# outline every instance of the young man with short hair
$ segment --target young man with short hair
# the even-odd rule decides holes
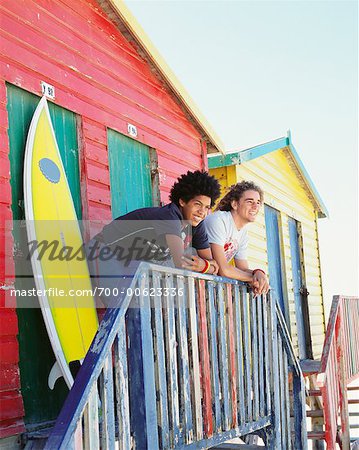
[[[250,269],[247,260],[247,250],[248,244],[247,225],[255,221],[263,202],[263,192],[260,187],[250,181],[243,181],[231,187],[229,191],[222,199],[219,203],[214,213],[209,215],[204,221],[209,240],[211,247],[213,257],[217,262],[219,266],[219,275],[250,283],[256,295],[260,295],[267,292],[269,288],[268,278],[262,269]],[[234,258],[235,267],[229,263]]]

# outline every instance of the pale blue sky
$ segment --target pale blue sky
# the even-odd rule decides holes
[[[248,148],[286,135],[287,129],[291,130],[293,143],[330,213],[330,219],[319,220],[320,245],[325,299],[328,305],[333,294],[358,295],[358,100],[358,7],[356,1],[143,1],[127,0],[126,3],[152,41],[224,143],[227,151]]]

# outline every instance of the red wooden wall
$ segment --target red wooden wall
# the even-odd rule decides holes
[[[11,219],[11,196],[9,174],[6,98],[5,81],[9,82],[41,96],[41,80],[56,87],[56,103],[78,114],[81,119],[80,127],[81,183],[84,219],[111,219],[106,127],[112,128],[126,135],[128,122],[137,126],[138,140],[157,150],[160,179],[161,200],[167,201],[170,188],[177,177],[186,170],[204,168],[207,164],[204,155],[206,150],[199,133],[190,122],[171,94],[153,73],[148,65],[101,10],[95,0],[2,0],[0,4],[0,171],[0,299],[1,303],[0,322],[0,437],[14,434],[23,430],[22,422],[23,408],[19,383],[16,310],[3,308],[6,292],[4,288],[4,238],[11,239],[11,230],[5,230],[5,219]]]

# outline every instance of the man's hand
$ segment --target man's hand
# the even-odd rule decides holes
[[[219,270],[219,266],[218,263],[213,259],[209,259],[211,260],[208,260],[211,266],[211,267],[208,273],[210,274],[217,275]]]
[[[182,259],[182,266],[184,269],[193,271],[197,272],[201,272],[205,269],[206,265],[206,260],[203,259],[198,256],[194,255],[192,256],[183,256]],[[210,274],[217,274],[218,272],[218,264],[213,260],[207,260],[210,264],[209,270],[205,273]]]
[[[258,270],[259,271],[255,271],[251,285],[254,292],[255,296],[259,295],[266,294],[270,288],[269,283],[269,281],[267,277],[263,272]]]

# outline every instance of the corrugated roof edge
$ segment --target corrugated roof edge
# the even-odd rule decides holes
[[[98,0],[101,7],[118,26],[120,30],[126,37],[129,41],[133,43],[140,54],[150,65],[157,75],[173,93],[179,103],[186,112],[188,117],[193,124],[200,132],[201,136],[208,144],[207,148],[209,153],[218,152],[224,154],[224,145],[213,129],[170,68],[157,50],[133,15],[122,0]]]
[[[235,152],[231,152],[224,155],[211,155],[208,159],[208,165],[210,169],[213,168],[225,167],[246,162],[280,149],[287,148],[292,156],[293,161],[304,181],[316,204],[319,218],[329,217],[329,213],[314,184],[309,174],[305,168],[295,148],[292,143],[290,130],[287,137],[282,137],[272,141],[247,149]]]

